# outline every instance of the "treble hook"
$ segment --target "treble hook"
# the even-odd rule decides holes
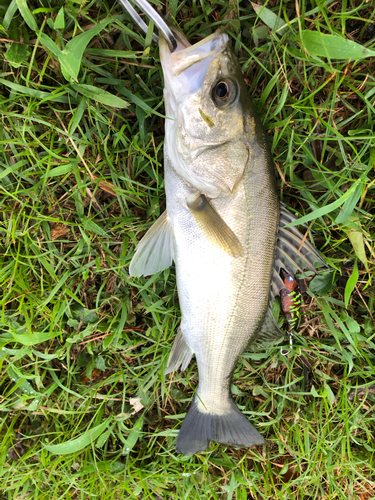
[[[145,0],[133,0],[136,5],[142,10],[161,32],[165,38],[168,44],[170,51],[173,52],[177,47],[177,42],[175,37],[171,30],[167,24],[157,11]],[[147,34],[148,29],[147,25],[139,15],[134,8],[130,3],[129,0],[119,0],[119,2],[122,6],[129,14],[137,25]],[[153,34],[152,38],[154,42],[158,42],[158,36],[155,34]]]

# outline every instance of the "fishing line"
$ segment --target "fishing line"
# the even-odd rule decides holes
[[[171,52],[175,51],[177,47],[177,42],[175,37],[171,30],[165,21],[155,9],[145,0],[133,0],[136,5],[140,8],[155,25],[163,35],[167,42]],[[139,15],[129,1],[130,0],[118,0],[121,5],[128,13],[139,27],[147,34],[148,26]],[[154,32],[152,38],[154,42],[158,43],[158,37]]]
[[[142,29],[146,34],[148,30],[148,26],[139,15],[134,8],[130,3],[129,0],[118,0],[121,5],[128,13],[132,18],[135,23]],[[154,32],[152,36],[153,41],[157,43],[158,41],[158,37]]]

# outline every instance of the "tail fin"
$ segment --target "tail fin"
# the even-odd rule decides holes
[[[213,441],[232,446],[249,448],[254,445],[264,444],[265,440],[246,418],[238,408],[230,397],[230,409],[221,414],[209,413],[208,411],[200,409],[201,405],[197,406],[198,400],[195,395],[178,435],[176,446],[176,451],[185,455],[191,455],[204,450],[208,447],[210,441]]]

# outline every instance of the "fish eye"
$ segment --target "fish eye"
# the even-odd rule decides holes
[[[229,92],[229,89],[227,83],[223,81],[218,83],[215,89],[216,96],[220,99],[226,99],[227,96]]]
[[[230,79],[222,79],[217,82],[214,86],[213,91],[213,98],[214,102],[217,107],[223,107],[233,103],[236,99],[238,94],[238,88],[236,84]]]

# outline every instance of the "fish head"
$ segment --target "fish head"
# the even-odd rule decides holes
[[[177,49],[171,52],[165,39],[160,35],[159,44],[165,84],[164,93],[167,119],[166,124],[165,151],[174,168],[189,184],[210,198],[215,198],[224,193],[229,194],[233,192],[241,179],[246,165],[249,159],[249,150],[245,136],[249,131],[249,111],[252,107],[239,63],[231,48],[228,35],[221,29],[192,46],[180,31],[172,27],[177,43]]]

